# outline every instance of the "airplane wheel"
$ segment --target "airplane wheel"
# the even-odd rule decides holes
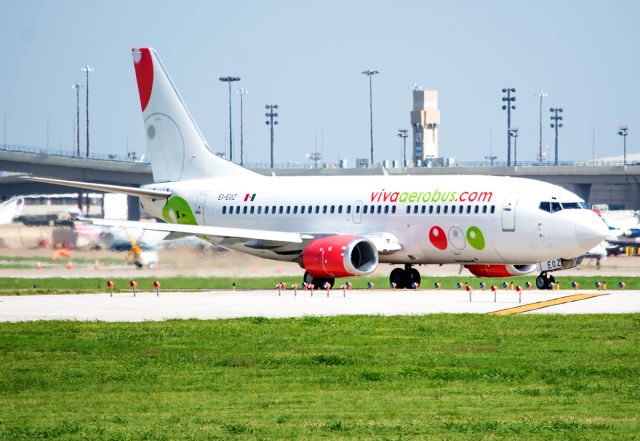
[[[407,274],[404,269],[400,268],[394,268],[390,274],[389,278],[391,287],[395,283],[396,289],[403,289],[407,287]]]
[[[555,282],[555,278],[553,276],[549,275],[546,273],[541,273],[536,279],[536,287],[541,290],[548,290],[552,289],[552,284],[556,283]]]
[[[407,287],[412,289],[417,286],[420,285],[421,280],[421,276],[418,270],[414,268],[411,268],[405,271],[407,275]]]
[[[303,283],[314,284],[314,289],[324,289],[325,283],[328,282],[332,288],[335,284],[335,278],[315,278],[307,272],[305,272],[303,278]]]
[[[550,290],[552,289],[552,285],[555,284],[555,280],[554,276],[548,276],[547,281],[547,285],[546,289]]]

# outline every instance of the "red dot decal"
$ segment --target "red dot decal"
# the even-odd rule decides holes
[[[430,229],[429,234],[429,239],[432,244],[437,248],[441,250],[445,250],[448,245],[446,236],[444,230],[437,226],[435,226]]]

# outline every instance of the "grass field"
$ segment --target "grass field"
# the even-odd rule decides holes
[[[346,317],[267,320],[262,318],[236,320],[129,323],[34,322],[0,325],[0,439],[114,439],[118,440],[229,439],[367,439],[380,440],[417,439],[475,440],[480,439],[573,439],[614,440],[637,439],[640,433],[640,315],[536,316],[431,315],[416,317]]]
[[[68,293],[93,293],[106,291],[106,278],[0,278],[0,295],[18,295]],[[301,277],[288,276],[278,277],[235,278],[223,277],[174,277],[158,279],[163,290],[194,290],[231,289],[234,285],[238,289],[274,289],[278,282],[285,281],[290,288],[294,282],[301,286]],[[423,277],[420,289],[433,289],[435,282],[440,282],[443,289],[455,289],[458,283],[468,283],[475,289],[479,289],[480,282],[486,283],[488,287],[495,285],[501,289],[503,281],[524,287],[527,280],[535,290],[535,276],[501,279],[466,277]],[[575,280],[582,289],[595,289],[595,281],[606,281],[608,289],[618,289],[618,281],[624,281],[627,289],[640,289],[640,277],[555,277],[562,289],[573,289],[571,285]],[[389,289],[388,277],[376,277],[374,278],[353,278],[349,280],[356,289],[366,288],[369,282],[373,282],[375,288]],[[140,290],[153,290],[154,277],[140,277],[136,279]],[[129,279],[114,278],[114,292],[129,291]],[[339,287],[348,279],[337,279],[334,287]]]

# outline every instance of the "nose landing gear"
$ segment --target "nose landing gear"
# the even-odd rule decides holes
[[[536,287],[541,290],[550,290],[553,288],[553,284],[555,284],[555,277],[545,272],[542,272],[536,279]]]
[[[421,281],[421,276],[418,270],[417,270],[410,265],[405,265],[405,268],[397,268],[393,269],[390,275],[389,279],[391,288],[395,285],[395,289],[414,289],[418,287]]]

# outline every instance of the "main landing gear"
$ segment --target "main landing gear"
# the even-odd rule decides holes
[[[410,264],[406,264],[404,269],[402,268],[397,268],[393,269],[390,275],[389,279],[391,288],[395,285],[395,289],[414,289],[418,287],[420,283],[421,279],[420,273],[414,268]]]
[[[545,272],[541,272],[539,276],[537,276],[536,281],[536,287],[541,290],[550,290],[552,289],[554,284],[555,284],[555,278],[551,275]]]
[[[335,278],[318,278],[314,277],[307,272],[305,272],[303,277],[303,281],[306,286],[313,284],[315,289],[326,289],[334,286],[335,282]]]

